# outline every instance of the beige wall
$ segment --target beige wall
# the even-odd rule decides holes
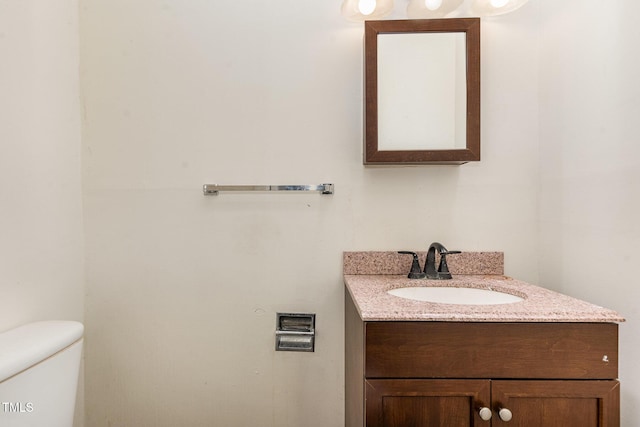
[[[538,170],[536,22],[530,10],[483,25],[483,162],[459,167],[364,168],[361,159],[362,95],[362,26],[344,21],[339,13],[339,2],[288,0],[278,2],[204,1],[89,1],[82,1],[82,87],[86,110],[83,155],[87,249],[87,424],[91,426],[223,426],[322,427],[343,425],[343,299],[341,253],[345,250],[425,249],[434,239],[459,250],[505,250],[509,274],[537,282],[537,198]],[[317,351],[311,354],[274,352],[275,312],[313,312],[317,314]],[[334,196],[251,194],[202,197],[203,183],[324,183],[335,183]]]
[[[0,330],[5,330],[35,320],[58,319],[83,320],[83,238],[81,200],[79,78],[77,1],[63,1],[53,4],[41,1],[4,1],[0,2],[0,95],[0,217]]]
[[[562,2],[543,0],[541,5],[540,52],[540,172],[541,182],[540,215],[540,280],[543,285],[620,311],[629,321],[620,327],[620,338],[622,394],[622,426],[636,426],[640,417],[640,381],[638,332],[640,289],[637,285],[635,269],[640,263],[640,148],[637,123],[640,116],[640,59],[637,46],[640,34],[636,18],[640,13],[640,3],[632,1],[610,2],[604,7],[598,1],[566,0]]]

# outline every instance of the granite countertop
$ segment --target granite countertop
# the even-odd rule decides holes
[[[449,321],[472,322],[587,322],[610,323],[624,322],[624,318],[614,311],[525,282],[504,276],[502,272],[502,254],[498,252],[485,253],[479,252],[465,253],[463,257],[459,257],[457,263],[448,262],[453,276],[452,280],[436,280],[408,279],[406,275],[411,263],[411,256],[398,256],[393,252],[344,252],[344,279],[346,287],[363,321]],[[414,286],[467,287],[499,291],[524,298],[522,302],[488,305],[465,305],[422,302],[390,295],[386,292],[393,289]],[[476,274],[458,274],[462,271]],[[399,270],[404,270],[403,274],[397,274]]]

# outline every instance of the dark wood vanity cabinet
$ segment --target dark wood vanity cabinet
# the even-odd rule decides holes
[[[564,380],[541,381],[525,380],[397,380],[382,379],[365,381],[366,410],[366,427],[479,427],[483,426],[552,427],[604,427],[619,426],[618,411],[618,381]],[[504,422],[498,412],[503,409],[507,409],[512,418]],[[492,417],[486,420],[481,417],[480,412],[484,407]]]
[[[346,427],[513,427],[619,427],[618,328],[616,323],[534,323],[362,321],[348,295],[346,301]]]

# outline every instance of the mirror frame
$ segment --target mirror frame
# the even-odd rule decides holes
[[[365,35],[364,42],[365,64],[364,70],[365,92],[364,141],[364,156],[363,161],[364,165],[401,164],[460,164],[480,160],[480,18],[456,18],[452,19],[364,21]],[[466,56],[467,68],[466,72],[467,92],[466,136],[466,149],[404,150],[378,150],[378,35],[398,33],[441,33],[443,32],[463,32],[466,36]]]

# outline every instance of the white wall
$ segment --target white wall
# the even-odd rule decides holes
[[[508,274],[537,282],[538,174],[536,15],[529,10],[483,24],[483,161],[458,167],[363,168],[362,163],[362,27],[344,21],[339,13],[340,1],[283,0],[279,2],[118,0],[112,1],[84,0],[81,5],[82,88],[85,105],[83,168],[87,253],[87,426],[223,426],[322,427],[343,425],[343,295],[341,255],[344,250],[424,249],[435,239],[457,250],[505,250]],[[273,352],[275,315],[279,310],[317,313],[318,348],[311,354]],[[205,199],[200,192],[203,183],[324,183],[335,183],[335,195],[226,194]]]
[[[0,332],[31,321],[55,319],[83,320],[84,283],[80,151],[80,128],[78,22],[77,0],[51,2],[0,0],[0,187]],[[79,395],[78,416],[82,420],[82,391]]]
[[[622,426],[635,426],[640,418],[640,381],[638,329],[640,292],[635,271],[640,262],[640,148],[637,125],[640,114],[640,57],[637,52],[640,33],[636,18],[640,13],[640,4],[632,0],[602,3],[594,0],[541,0],[540,51],[540,161],[541,190],[540,205],[540,279],[542,284],[617,310],[628,319],[620,328],[621,377],[622,383]]]
[[[31,321],[49,319],[83,320],[83,245],[81,199],[79,78],[77,3],[72,0],[55,4],[38,1],[0,1],[0,94],[0,231],[0,331]]]

